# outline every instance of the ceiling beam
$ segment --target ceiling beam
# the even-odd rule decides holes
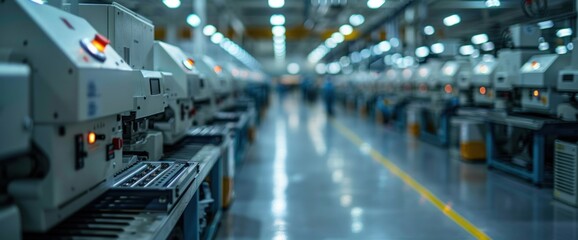
[[[477,1],[469,1],[447,0],[440,1],[432,1],[432,4],[429,6],[430,10],[443,9],[486,9],[488,8],[483,0]],[[492,9],[518,8],[520,8],[520,4],[519,1],[501,1],[501,5],[498,7],[492,7]]]

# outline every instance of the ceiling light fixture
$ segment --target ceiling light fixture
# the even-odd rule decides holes
[[[573,32],[571,28],[565,28],[558,30],[556,33],[557,36],[561,38],[564,37],[571,36]]]
[[[210,39],[212,43],[219,44],[224,38],[223,34],[222,34],[218,32],[214,34],[213,34]]]
[[[268,0],[268,3],[269,7],[274,8],[282,8],[284,6],[285,2],[284,0]]]
[[[298,74],[300,70],[300,66],[296,63],[290,63],[287,65],[287,69],[288,73],[293,74]]]
[[[479,35],[475,35],[471,38],[471,42],[478,45],[487,42],[489,39],[487,34],[477,34]]]
[[[189,14],[187,17],[186,22],[192,27],[198,27],[200,25],[201,21],[200,17],[196,14]]]
[[[181,1],[179,0],[163,0],[163,2],[167,7],[172,9],[180,7],[181,3]]]
[[[443,43],[435,43],[431,45],[431,52],[435,54],[439,54],[444,52],[445,51],[445,47]]]
[[[360,14],[352,14],[349,18],[349,23],[353,26],[359,26],[363,24],[365,20],[364,16]]]
[[[553,21],[549,20],[545,21],[539,22],[536,24],[538,25],[540,29],[548,29],[553,27],[554,25]]]
[[[424,29],[424,33],[427,35],[433,35],[435,32],[435,28],[433,26],[429,25],[427,26],[425,26]]]
[[[216,33],[217,30],[215,26],[211,25],[206,25],[203,29],[203,34],[206,36],[211,36]]]
[[[284,25],[286,20],[284,16],[285,15],[279,14],[275,14],[270,17],[270,21],[271,25]]]
[[[367,2],[367,6],[371,9],[376,9],[381,7],[385,2],[385,0],[368,0]]]
[[[340,27],[339,28],[339,32],[343,34],[344,35],[350,35],[353,31],[353,27],[351,25],[345,24]]]
[[[284,26],[275,26],[272,28],[272,32],[274,36],[280,36],[285,34],[286,30]]]
[[[444,26],[445,25],[449,27],[449,26],[453,26],[461,22],[461,19],[459,15],[455,14],[453,15],[451,15],[443,19]]]

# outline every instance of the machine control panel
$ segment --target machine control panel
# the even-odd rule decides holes
[[[493,58],[486,58],[477,64],[473,69],[472,83],[475,85],[480,86],[487,86],[492,84],[492,80],[493,80],[497,65],[497,61]]]
[[[561,70],[559,74],[557,84],[557,90],[559,91],[563,91],[574,92],[578,91],[578,70]]]

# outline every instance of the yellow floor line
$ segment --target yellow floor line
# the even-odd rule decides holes
[[[369,147],[370,156],[376,161],[383,165],[392,173],[401,179],[406,184],[412,188],[427,200],[445,215],[477,239],[491,239],[491,238],[465,218],[451,208],[450,204],[446,204],[422,185],[419,183],[408,174],[402,170],[376,150],[371,147]],[[339,132],[359,147],[363,146],[364,141],[342,124],[336,121],[332,121],[332,123]]]

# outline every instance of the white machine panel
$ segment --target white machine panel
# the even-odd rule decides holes
[[[520,69],[521,73],[521,81],[520,86],[525,87],[552,87],[556,86],[559,71],[566,67],[570,64],[569,56],[565,55],[551,54],[546,54],[542,55],[537,55],[530,58]]]
[[[156,114],[164,111],[164,110],[167,105],[167,99],[164,93],[164,80],[161,72],[141,70],[143,71],[136,71],[137,75],[134,97],[134,109],[136,112],[136,119],[138,119]]]
[[[557,89],[558,91],[571,92],[578,92],[578,70],[561,70],[559,74],[557,84]]]
[[[151,21],[116,3],[110,4],[79,4],[79,16],[86,19],[98,31],[110,39],[111,45],[133,69],[141,70],[142,69],[153,70],[153,61],[152,57],[153,51],[154,31],[154,27]]]
[[[566,102],[570,99],[568,97],[555,92],[554,88],[524,88],[521,93],[522,97],[522,105],[523,109],[530,111],[543,113],[548,114],[556,114],[558,105],[562,103]]]
[[[502,49],[498,54],[498,64],[495,75],[493,81],[494,86],[496,90],[511,90],[513,86],[517,86],[521,84],[520,75],[520,69],[523,64],[537,51],[525,50],[518,50]]]
[[[475,86],[491,86],[497,66],[497,61],[492,57],[487,57],[488,55],[484,56],[482,61],[481,61],[473,68],[472,75],[472,84]]]
[[[201,77],[197,67],[198,61],[185,54],[182,50],[175,46],[163,42],[157,41],[154,45],[154,70],[169,72],[173,73],[174,78],[177,84],[182,88],[187,89],[187,96],[196,100],[203,100],[210,97],[210,91],[207,91],[210,87],[204,77]]]
[[[30,71],[28,66],[24,65],[0,63],[0,119],[2,119],[2,134],[0,137],[0,161],[4,159],[25,153],[29,150],[32,130],[32,120],[30,117],[30,91],[29,93],[30,83],[29,77]]]

